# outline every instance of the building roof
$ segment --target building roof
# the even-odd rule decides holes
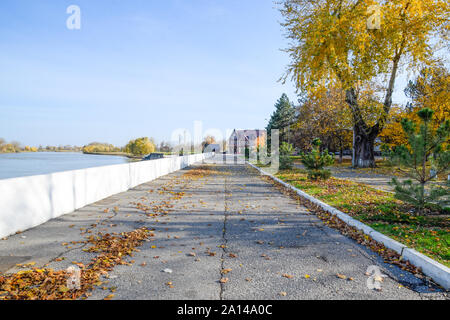
[[[234,129],[233,133],[231,134],[230,139],[234,138],[234,136],[236,136],[238,141],[239,140],[254,140],[258,137],[266,136],[266,130],[256,129],[250,129],[238,130]]]

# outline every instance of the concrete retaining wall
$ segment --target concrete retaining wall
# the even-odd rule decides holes
[[[123,192],[138,185],[155,179],[162,176],[181,169],[192,164],[214,155],[211,153],[184,156],[98,167],[40,175],[0,180],[0,238],[34,227],[49,220],[68,213],[117,193]]]

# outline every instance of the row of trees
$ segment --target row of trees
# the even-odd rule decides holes
[[[30,152],[55,152],[70,151],[77,152],[81,151],[82,147],[68,145],[64,146],[44,146],[40,145],[39,147],[29,146],[22,146],[20,142],[14,141],[7,143],[4,138],[0,138],[0,153],[7,153]]]
[[[38,151],[41,152],[65,152],[69,151],[74,152],[80,152],[82,148],[83,147],[69,145],[51,146],[45,146],[40,145],[38,148]]]
[[[85,153],[101,153],[116,152],[120,152],[122,148],[118,147],[114,146],[115,145],[104,143],[94,142],[82,147],[82,152]]]
[[[291,143],[299,150],[309,150],[313,147],[311,143],[316,137],[322,141],[322,149],[327,149],[331,151],[340,153],[340,162],[342,162],[343,150],[352,150],[353,138],[353,116],[345,100],[345,90],[335,86],[327,88],[323,87],[314,88],[307,94],[300,97],[297,105],[291,102],[284,93],[275,105],[275,109],[266,128],[270,136],[270,129],[280,129],[280,143],[284,142]],[[438,63],[433,66],[423,68],[417,77],[409,82],[404,91],[409,100],[405,106],[394,105],[387,116],[383,129],[379,135],[379,142],[384,150],[408,143],[407,134],[403,131],[401,121],[405,118],[415,122],[419,121],[418,111],[424,108],[432,109],[434,116],[432,123],[433,128],[437,129],[446,119],[450,119],[450,74],[443,64]],[[367,90],[359,93],[361,100],[367,101],[365,111],[377,115],[384,107],[371,98],[374,90]],[[366,118],[370,118],[370,114],[365,114]],[[373,117],[374,122],[377,117]]]
[[[20,143],[19,143],[15,141],[8,143],[2,138],[0,138],[0,153],[8,153],[21,152],[22,150],[21,146],[20,148]]]
[[[124,152],[139,156],[148,154],[156,150],[162,152],[170,152],[174,149],[169,142],[162,141],[157,147],[153,139],[153,138],[142,137],[131,141],[124,147],[118,147],[108,143],[93,142],[81,147],[69,145],[62,146],[42,146],[36,147],[26,146],[22,147],[21,143],[14,141],[7,143],[4,138],[0,138],[0,153],[34,152],[59,152],[68,151],[90,153],[107,153]]]
[[[122,152],[137,156],[141,156],[149,154],[156,151],[156,146],[153,138],[142,137],[136,139],[130,140],[125,147],[118,147],[111,144],[105,143],[94,142],[87,145],[82,148],[83,153],[113,153]],[[164,147],[166,145],[162,144],[160,145]]]
[[[29,152],[37,152],[39,148],[35,147],[31,147],[29,146],[22,147],[20,143],[16,141],[11,141],[13,142],[7,143],[4,138],[0,138],[0,153],[8,153]]]
[[[0,138],[0,153],[32,152],[57,152],[68,151],[90,153],[109,153],[124,152],[139,156],[148,154],[157,151],[167,153],[173,152],[174,148],[170,142],[163,141],[157,146],[153,138],[144,137],[132,140],[124,147],[118,147],[108,143],[93,142],[81,147],[69,145],[61,146],[44,146],[34,147],[26,146],[22,147],[20,143],[15,141],[8,143],[2,138]],[[212,139],[212,143],[216,143],[214,137],[210,137],[207,139]]]
[[[308,99],[313,101],[316,94],[332,95],[336,87],[338,95],[343,95],[347,111],[350,115],[350,126],[354,134],[353,140],[354,152],[353,165],[357,167],[375,167],[374,150],[375,140],[381,134],[389,119],[395,82],[400,72],[404,70],[418,71],[424,66],[436,66],[437,57],[433,53],[439,50],[438,46],[446,42],[448,16],[450,4],[445,0],[394,0],[378,2],[370,0],[283,0],[281,10],[284,20],[282,24],[290,41],[290,46],[286,49],[291,59],[284,80],[291,78],[299,91],[304,92]],[[373,5],[378,5],[382,16],[375,16],[368,8]],[[372,19],[380,20],[380,27],[370,27]],[[343,128],[348,129],[344,116],[339,118]]]

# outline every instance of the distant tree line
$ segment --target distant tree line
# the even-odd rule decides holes
[[[32,152],[62,152],[66,151],[77,152],[81,152],[89,154],[94,153],[122,153],[137,156],[143,156],[155,152],[159,152],[168,154],[172,154],[177,147],[166,141],[161,141],[158,145],[153,138],[145,137],[130,140],[125,146],[121,147],[109,143],[99,142],[93,142],[83,146],[82,147],[69,145],[51,146],[44,146],[40,145],[39,147],[22,146],[19,142],[15,141],[7,143],[4,138],[0,138],[0,153]],[[209,136],[201,144],[202,149],[208,145],[208,144],[215,143],[215,137]],[[184,150],[184,152],[193,152],[195,146],[191,146],[190,150]]]
[[[94,142],[89,144],[82,147],[82,152],[87,153],[118,153],[120,152],[135,156],[143,156],[157,151],[165,153],[169,153],[174,149],[169,142],[162,141],[158,146],[153,138],[145,137],[140,137],[142,138],[133,139],[128,142],[124,147],[118,147],[111,144],[105,143]]]
[[[6,139],[0,138],[0,153],[10,153],[21,152],[22,150],[22,149],[19,142],[13,141],[9,143],[8,143],[4,140]]]
[[[54,151],[72,151],[77,149],[79,152],[80,148],[79,147],[65,146],[54,147],[52,146],[43,147],[41,146],[37,147],[31,146],[25,145],[27,146],[22,146],[21,143],[16,141],[6,142],[6,140],[2,138],[0,138],[0,153],[8,153],[31,152]]]
[[[70,152],[80,152],[82,148],[78,146],[67,145],[63,146],[44,146],[40,145],[38,148],[38,152],[65,152],[63,151]]]
[[[101,153],[106,152],[104,153],[111,152],[120,152],[122,148],[118,147],[113,146],[115,145],[105,143],[93,142],[89,144],[82,147],[82,152],[85,153]]]

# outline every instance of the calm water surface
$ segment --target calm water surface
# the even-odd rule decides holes
[[[34,175],[45,174],[55,172],[79,169],[100,166],[125,163],[129,162],[128,158],[119,156],[97,155],[89,155],[80,153],[66,152],[39,152],[35,153],[16,153],[0,154],[0,179],[10,178]]]

